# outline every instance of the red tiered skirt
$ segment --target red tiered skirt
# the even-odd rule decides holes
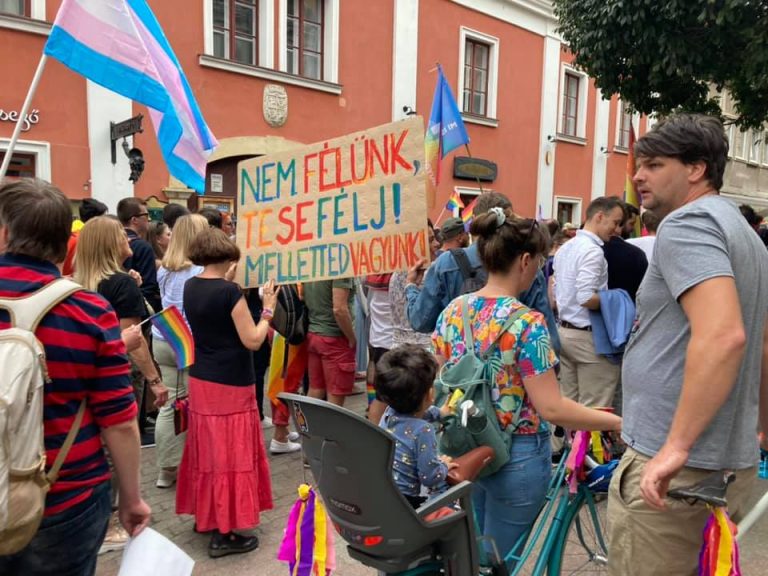
[[[222,533],[253,528],[259,524],[259,512],[273,507],[269,466],[261,427],[254,386],[231,386],[189,377],[189,426],[177,482],[176,513],[194,515],[198,531],[218,530]]]

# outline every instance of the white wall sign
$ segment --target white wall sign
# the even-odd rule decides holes
[[[39,121],[39,110],[34,109],[25,116],[22,122],[22,132],[29,131],[33,125],[36,125]],[[7,110],[0,108],[0,121],[5,122],[11,122],[15,124],[19,118],[19,112],[15,110]]]
[[[210,180],[211,192],[218,193],[223,193],[223,175],[221,174],[212,173],[210,176]]]

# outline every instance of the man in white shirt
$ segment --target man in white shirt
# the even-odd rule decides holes
[[[620,366],[595,353],[589,310],[598,310],[600,306],[599,290],[607,288],[608,270],[602,247],[614,235],[620,234],[624,213],[620,199],[615,197],[601,197],[592,201],[587,210],[587,220],[583,229],[577,232],[575,238],[568,242],[556,253],[554,261],[555,297],[559,314],[559,334],[561,341],[561,361],[560,384],[563,395],[591,407],[611,406],[615,389],[620,373]]]
[[[650,266],[652,259],[654,246],[656,238],[656,233],[660,220],[651,210],[645,210],[641,216],[642,223],[648,234],[647,236],[629,239],[627,241],[643,250]]]

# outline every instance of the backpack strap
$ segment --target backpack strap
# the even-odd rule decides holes
[[[470,319],[469,313],[468,302],[469,295],[465,295],[461,297],[462,325],[464,336],[466,351],[470,353],[474,354],[474,341]]]
[[[473,269],[464,249],[460,248],[450,249],[450,251],[460,270],[465,280],[471,278],[475,277],[476,273]]]
[[[73,444],[80,429],[82,422],[86,406],[86,401],[84,398],[80,404],[73,423],[59,451],[52,467],[47,475],[49,485],[53,485],[56,481],[60,470]]]
[[[34,333],[39,323],[51,309],[77,291],[82,290],[82,286],[66,278],[59,278],[30,294],[16,298],[0,298],[0,307],[9,310],[11,325]]]

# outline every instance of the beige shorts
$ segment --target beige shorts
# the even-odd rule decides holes
[[[640,492],[640,477],[645,464],[651,459],[629,448],[614,472],[609,491],[608,514],[609,538],[609,574],[613,576],[655,576],[664,575],[685,576],[698,574],[698,557],[702,544],[702,533],[710,512],[703,504],[692,505],[678,500],[666,499],[667,511],[658,511],[649,507],[642,498]],[[731,518],[736,522],[745,514],[757,473],[756,467],[736,471],[736,481],[729,487],[727,496]],[[696,484],[712,471],[685,467],[671,483],[671,488]]]

